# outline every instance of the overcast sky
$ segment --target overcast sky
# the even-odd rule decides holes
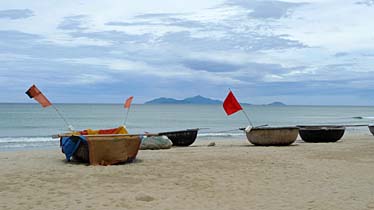
[[[32,102],[24,93],[33,83],[54,103],[73,102],[121,103],[132,94],[136,104],[158,97],[171,97],[179,99],[196,95],[224,100],[230,87],[240,101],[258,104],[280,101],[290,104],[349,105],[374,105],[374,0],[322,0],[306,1],[290,0],[286,1],[218,0],[161,0],[157,1],[143,0],[63,0],[36,1],[28,0],[0,1],[0,102]]]

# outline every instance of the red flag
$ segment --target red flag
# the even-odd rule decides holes
[[[230,115],[236,113],[238,111],[242,110],[242,108],[240,104],[237,100],[233,94],[231,90],[230,91],[228,95],[224,101],[223,103],[223,107],[227,115]]]
[[[130,108],[132,100],[133,100],[133,96],[130,97],[125,101],[124,108]]]
[[[33,98],[40,103],[43,108],[53,105],[51,103],[41,92],[35,85],[32,85],[25,93],[31,98]]]

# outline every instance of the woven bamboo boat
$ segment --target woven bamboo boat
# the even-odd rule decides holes
[[[248,141],[253,144],[259,146],[285,146],[290,145],[296,141],[298,134],[298,128],[296,127],[256,127],[249,130],[250,131],[245,130]]]
[[[139,136],[119,135],[121,134],[111,135],[107,135],[85,135],[81,136],[61,137],[60,143],[63,144],[63,138],[69,138],[69,141],[75,142],[80,141],[78,144],[77,149],[72,155],[73,160],[80,162],[87,163],[94,165],[110,165],[115,164],[132,162],[136,158],[138,151],[140,147],[141,140]],[[63,148],[62,152],[66,154]],[[82,142],[82,138],[86,140]]]
[[[299,134],[303,141],[308,142],[318,143],[319,142],[335,142],[339,140],[343,137],[345,130],[345,126],[339,126],[324,125],[320,126],[298,126],[299,128]]]
[[[369,125],[368,127],[371,133],[374,135],[374,125]]]
[[[173,146],[188,146],[192,144],[193,144],[196,139],[198,132],[199,129],[188,129],[186,130],[174,131],[166,132],[162,132],[158,134],[160,135],[164,135],[168,137],[172,142],[173,144]]]

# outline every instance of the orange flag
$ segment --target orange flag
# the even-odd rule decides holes
[[[124,107],[126,110],[126,108],[130,108],[132,100],[133,100],[133,96],[129,97],[125,102]]]
[[[43,108],[53,105],[51,103],[42,93],[35,85],[32,85],[25,93],[31,98],[33,98],[40,103]]]
[[[243,110],[243,109],[240,104],[237,100],[233,94],[231,90],[230,91],[228,95],[224,101],[223,103],[223,107],[227,115],[230,115],[236,113],[238,111]]]

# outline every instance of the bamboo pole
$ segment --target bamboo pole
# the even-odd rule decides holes
[[[52,106],[58,114],[63,120],[70,131],[74,131],[74,130],[73,126],[69,123],[68,122],[66,118],[64,117],[63,116],[57,108],[57,107],[52,104]]]
[[[124,124],[126,127],[127,118],[128,120],[129,111],[131,106],[127,108],[127,112],[125,117],[123,125]]]

